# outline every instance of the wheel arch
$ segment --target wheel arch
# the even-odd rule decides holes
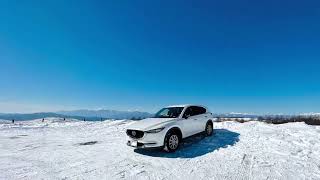
[[[214,120],[210,119],[206,122],[206,124],[211,123],[209,124],[213,125],[213,121]]]
[[[175,126],[168,128],[168,129],[166,133],[167,134],[170,132],[176,132],[179,136],[180,140],[181,139],[183,138],[183,134],[181,128],[177,126]]]

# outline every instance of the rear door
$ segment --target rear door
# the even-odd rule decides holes
[[[195,116],[195,109],[192,107],[188,107],[184,112],[182,121],[181,126],[183,127],[182,132],[183,130],[184,137],[187,137],[196,134],[198,129],[196,124],[197,120]]]
[[[207,114],[206,115],[207,111],[205,108],[198,106],[194,106],[192,107],[194,111],[194,122],[196,130],[195,129],[196,133],[203,132],[205,129],[206,122],[207,120],[207,116],[206,118]]]

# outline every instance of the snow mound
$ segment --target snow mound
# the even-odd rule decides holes
[[[118,120],[98,122],[87,122],[54,118],[48,118],[43,123],[41,119],[16,123],[0,122],[0,179],[320,179],[320,127],[307,125],[303,123],[291,123],[279,125],[267,124],[260,122],[249,122],[245,123],[229,122],[215,123],[215,135],[211,137],[196,136],[187,139],[177,152],[170,154],[157,150],[135,150],[126,146],[126,139],[125,128],[135,121],[127,120]]]

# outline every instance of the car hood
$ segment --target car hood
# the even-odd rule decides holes
[[[128,127],[127,129],[138,130],[144,131],[149,130],[156,128],[159,128],[160,125],[163,124],[176,120],[176,118],[146,118],[148,119],[141,120],[136,122]]]

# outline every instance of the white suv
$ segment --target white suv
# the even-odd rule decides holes
[[[156,114],[154,118],[150,118],[138,121],[127,128],[126,132],[129,138],[127,145],[137,148],[147,148],[162,147],[168,152],[174,152],[178,148],[180,143],[184,138],[203,132],[208,136],[211,136],[213,132],[213,122],[214,118],[207,108],[203,106],[193,105],[180,105],[176,106],[170,106],[162,109]]]

